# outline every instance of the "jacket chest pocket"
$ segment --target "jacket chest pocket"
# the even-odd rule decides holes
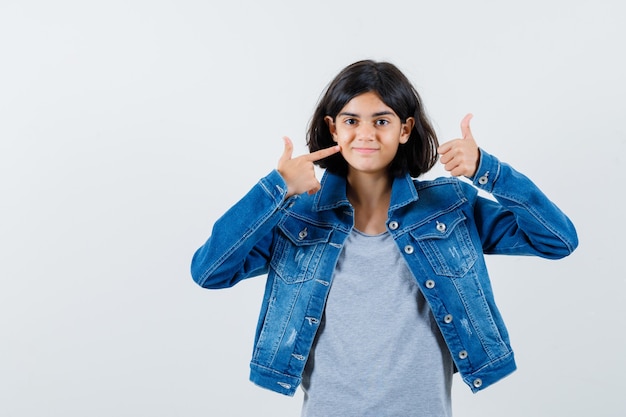
[[[297,283],[307,281],[314,277],[321,257],[330,238],[332,228],[323,228],[292,217],[286,216],[278,225],[278,234],[270,264],[280,278],[287,283]]]
[[[471,268],[479,256],[472,242],[464,214],[460,211],[454,211],[442,215],[418,227],[410,232],[411,236],[417,241],[423,253],[434,271],[438,275],[452,277],[463,277]]]

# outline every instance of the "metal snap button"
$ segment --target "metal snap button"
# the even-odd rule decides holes
[[[463,350],[458,353],[458,357],[461,359],[465,359],[469,356],[468,355],[467,351]]]
[[[405,253],[407,254],[411,254],[415,251],[414,250],[413,246],[409,245],[406,245],[404,248]]]
[[[446,231],[447,227],[445,224],[446,223],[437,222],[437,223],[436,227],[438,231],[443,233],[444,232]]]
[[[453,316],[450,314],[449,314],[444,317],[444,322],[447,324],[451,323],[453,320]]]
[[[476,378],[478,379],[474,380],[473,384],[475,388],[480,388],[482,385],[482,380],[480,378]]]
[[[298,235],[299,239],[303,239],[307,237],[308,233],[306,228],[301,231],[300,231]]]
[[[399,225],[400,224],[396,221],[392,221],[390,222],[389,223],[389,227],[391,230],[395,230],[398,229]]]
[[[435,287],[435,283],[434,280],[427,280],[425,283],[426,288],[431,289]]]

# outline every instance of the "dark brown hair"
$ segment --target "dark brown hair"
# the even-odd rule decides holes
[[[416,120],[407,143],[400,145],[394,159],[389,166],[390,174],[394,176],[404,175],[408,172],[412,177],[418,177],[431,169],[437,160],[438,140],[423,107],[420,96],[405,75],[393,64],[386,62],[377,62],[370,60],[364,60],[352,64],[343,69],[328,86],[318,104],[311,121],[307,135],[307,144],[311,153],[335,145],[328,126],[324,118],[328,115],[334,120],[343,107],[354,97],[367,92],[373,92],[398,115],[403,123],[411,116]],[[348,166],[342,154],[338,153],[317,162],[320,167],[341,175],[347,175]]]

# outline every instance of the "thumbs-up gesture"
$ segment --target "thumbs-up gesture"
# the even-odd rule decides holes
[[[473,115],[468,113],[463,119],[461,123],[461,128],[462,138],[452,140],[441,145],[437,150],[440,155],[440,162],[444,165],[446,170],[453,176],[460,176],[473,177],[478,168],[480,153],[477,145],[472,135],[470,127],[470,121]]]
[[[314,162],[323,159],[340,151],[340,146],[335,146],[319,150],[315,152],[292,158],[293,149],[293,145],[291,141],[288,137],[283,137],[284,143],[284,150],[282,155],[279,160],[277,169],[287,184],[287,197],[306,192],[313,194],[319,190],[321,186],[315,175]]]

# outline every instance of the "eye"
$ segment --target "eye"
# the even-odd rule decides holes
[[[347,125],[353,125],[357,124],[357,120],[353,118],[348,118],[344,120],[344,123]]]
[[[384,126],[389,124],[390,122],[388,120],[384,119],[379,119],[374,123],[378,126]]]

